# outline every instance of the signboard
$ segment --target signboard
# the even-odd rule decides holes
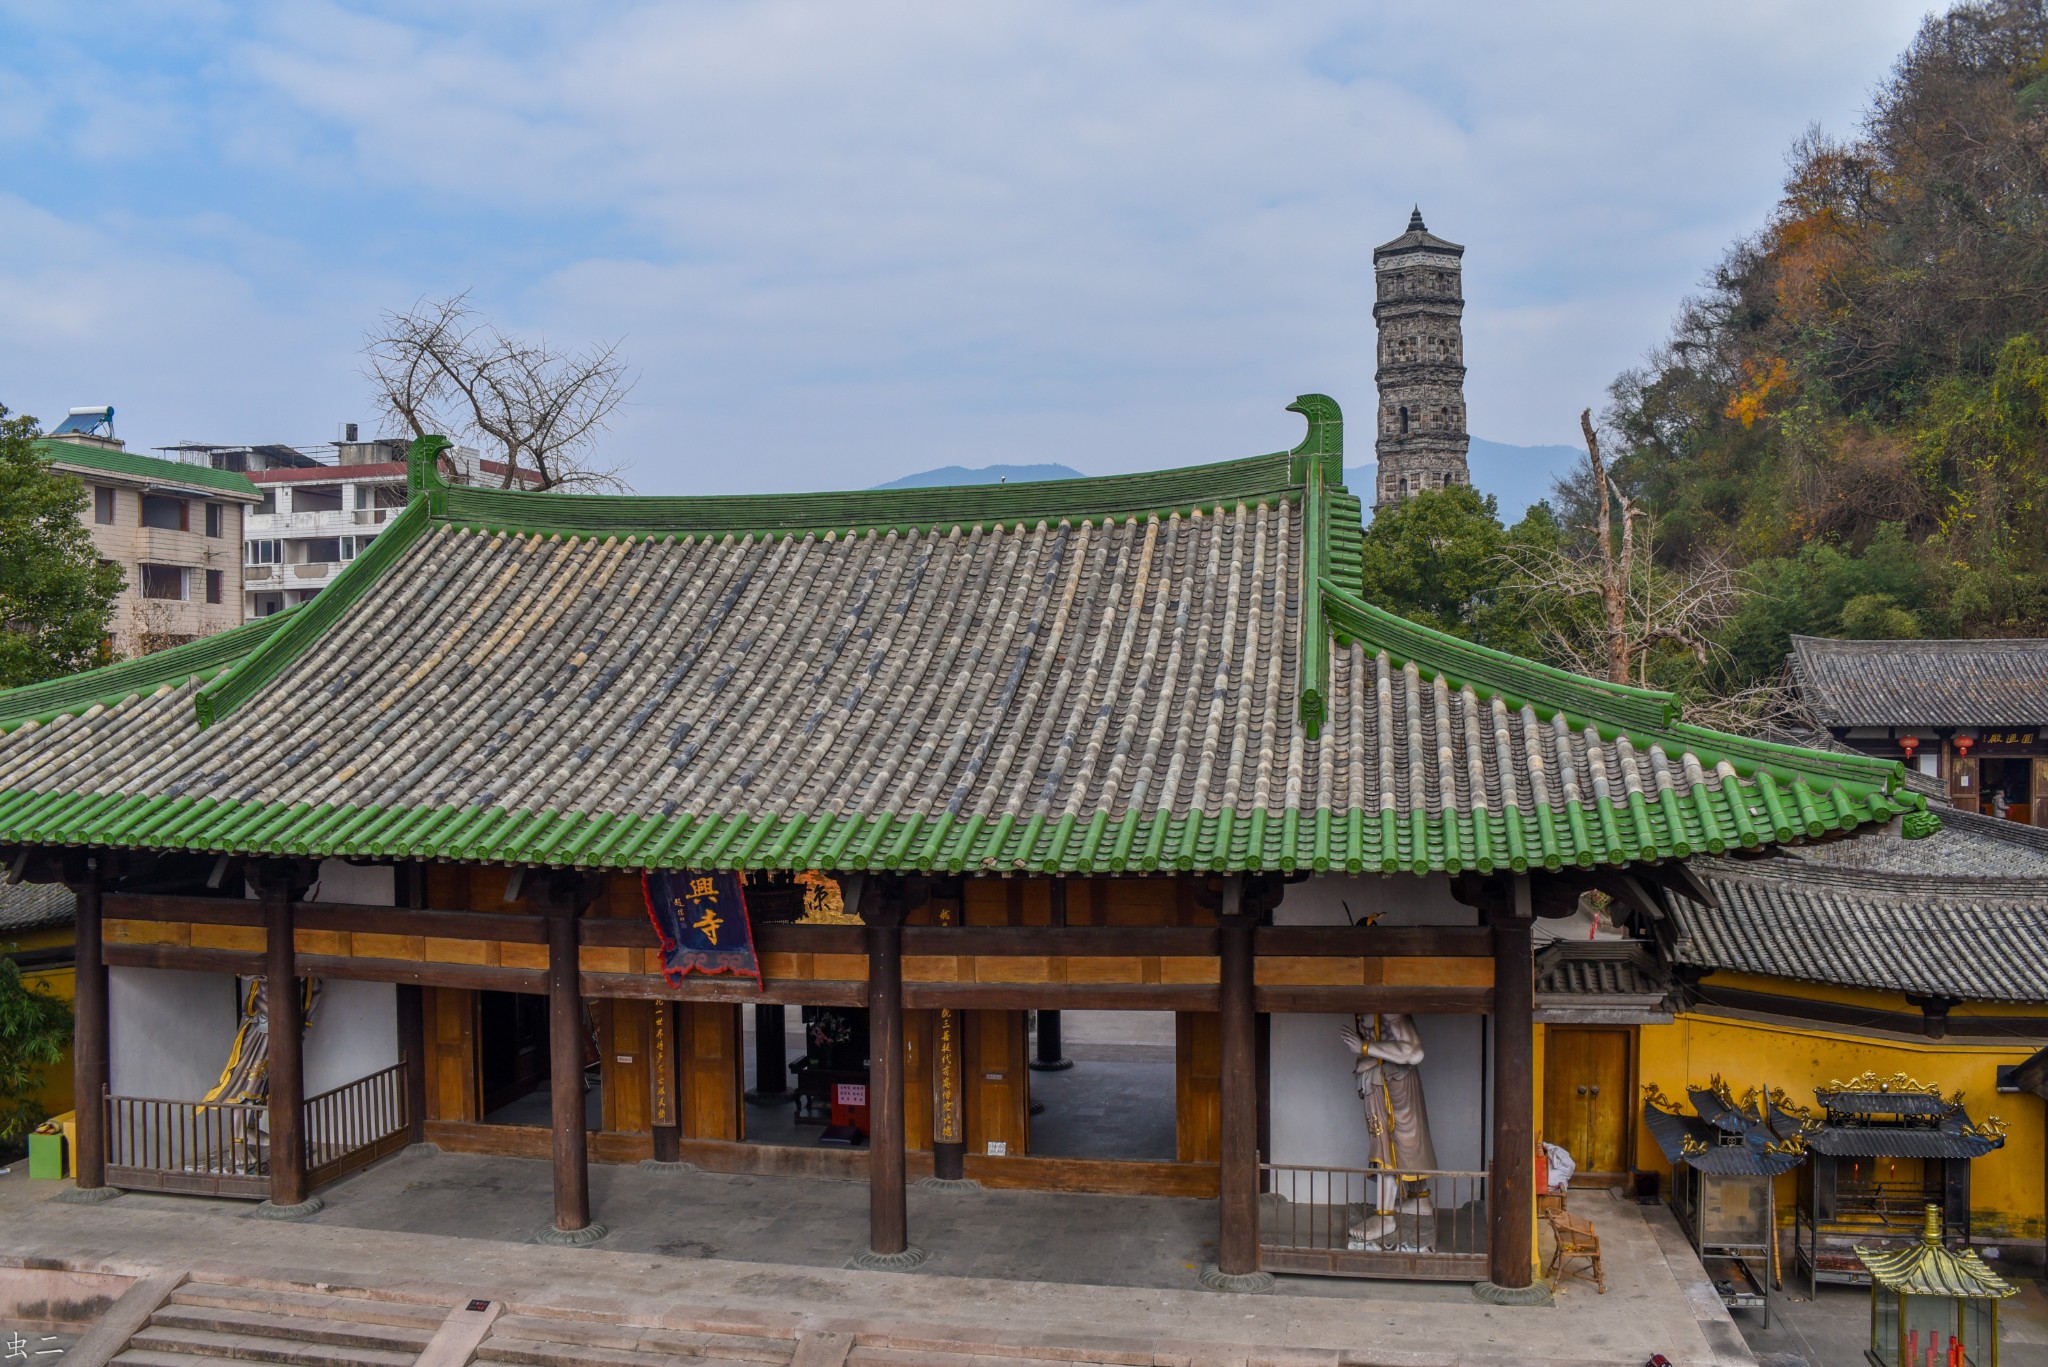
[[[672,987],[692,972],[753,977],[759,985],[761,978],[739,874],[729,871],[709,872],[680,871],[644,873],[643,889],[649,915],[661,944],[663,976]]]
[[[835,1085],[835,1103],[842,1106],[855,1107],[864,1107],[868,1105],[867,1086],[863,1084],[839,1083]]]

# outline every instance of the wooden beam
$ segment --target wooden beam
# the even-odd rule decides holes
[[[1400,1012],[1411,1014],[1484,1014],[1494,1009],[1494,990],[1486,987],[1443,987],[1404,985],[1272,985],[1258,987],[1254,996],[1258,1011],[1271,1014]]]

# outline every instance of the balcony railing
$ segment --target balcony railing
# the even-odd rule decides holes
[[[1336,1167],[1261,1164],[1259,1266],[1265,1271],[1365,1278],[1474,1281],[1486,1277],[1488,1234],[1485,1173],[1436,1170],[1400,1172]]]
[[[270,1147],[266,1105],[109,1096],[105,1097],[107,1135],[106,1184],[123,1189],[258,1200],[270,1196]],[[322,1186],[405,1146],[410,1133],[404,1061],[304,1101],[308,1188]]]

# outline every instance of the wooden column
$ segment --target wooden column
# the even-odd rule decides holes
[[[1060,1011],[1041,1009],[1036,1012],[1036,1052],[1028,1067],[1035,1071],[1057,1071],[1071,1069],[1072,1061],[1063,1055]],[[1055,878],[1049,888],[1049,923],[1055,927],[1064,927],[1066,923],[1067,884],[1065,878]]]
[[[278,1215],[310,1214],[321,1207],[307,1192],[303,1073],[303,988],[296,971],[294,881],[283,869],[268,869],[259,874],[258,883],[265,919],[264,997],[267,1021],[267,1065],[270,1185],[268,1210]]]
[[[773,1105],[792,1101],[786,1046],[785,1007],[780,1004],[761,1003],[754,1006],[755,1060],[756,1086],[745,1093],[745,1099],[752,1104]]]
[[[1220,1105],[1219,1236],[1217,1263],[1202,1278],[1214,1288],[1236,1291],[1258,1291],[1271,1288],[1272,1278],[1258,1269],[1257,1036],[1254,971],[1254,933],[1258,915],[1246,905],[1244,877],[1234,874],[1225,878],[1219,910]]]
[[[1514,876],[1510,896],[1492,910],[1495,967],[1494,986],[1493,1134],[1489,1187],[1489,1279],[1476,1288],[1482,1299],[1504,1304],[1548,1304],[1548,1288],[1535,1277],[1534,1103],[1532,898],[1528,876]]]
[[[62,1200],[96,1201],[120,1194],[104,1185],[106,1149],[106,1094],[109,1078],[109,1024],[108,979],[102,951],[102,896],[104,881],[100,859],[90,859],[72,887],[76,897],[74,1080],[75,1108],[74,1188],[62,1194]]]
[[[584,1033],[580,978],[578,921],[574,904],[558,900],[547,908],[549,1033],[554,1222],[537,1236],[544,1243],[579,1246],[596,1242],[608,1232],[604,1226],[591,1222],[588,1190],[586,1108],[583,1080]]]
[[[653,1005],[647,1045],[650,1067],[650,1127],[652,1135],[652,1160],[659,1165],[681,1165],[681,1076],[678,1056],[677,1003],[656,1000]]]
[[[853,1260],[856,1266],[879,1270],[907,1270],[923,1263],[927,1254],[908,1243],[907,1230],[902,993],[902,927],[908,906],[902,882],[885,877],[862,898],[861,915],[867,923],[867,1003],[870,1024],[869,1137],[870,1249]]]
[[[418,984],[399,984],[396,989],[396,1005],[399,1048],[406,1066],[405,1091],[410,1143],[424,1143],[427,1102],[427,1072],[425,992]],[[413,910],[426,907],[425,866],[417,864],[403,864],[394,871],[399,893],[397,900],[400,905]]]

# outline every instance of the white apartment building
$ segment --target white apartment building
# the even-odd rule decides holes
[[[243,591],[248,619],[271,615],[309,600],[336,577],[407,504],[407,440],[394,438],[358,439],[356,424],[347,424],[342,440],[318,446],[258,445],[223,446],[192,442],[164,448],[184,463],[244,474],[260,498],[243,523]],[[468,448],[452,448],[443,456],[443,475],[455,483],[491,475],[492,462],[480,462]]]

